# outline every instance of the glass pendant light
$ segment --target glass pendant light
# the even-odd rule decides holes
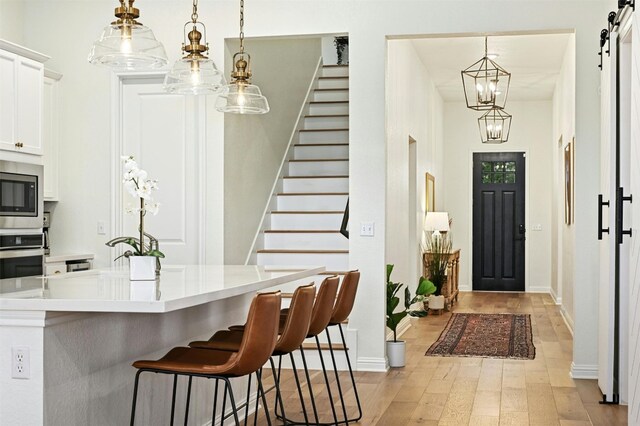
[[[269,105],[265,96],[263,96],[258,86],[251,84],[250,79],[252,75],[250,67],[251,65],[251,59],[249,54],[244,52],[244,34],[243,30],[244,24],[244,0],[240,0],[240,50],[233,55],[234,70],[231,74],[232,79],[230,84],[226,85],[223,89],[222,93],[217,98],[215,107],[218,111],[226,113],[245,114],[266,114],[269,110]]]
[[[127,5],[124,0],[120,0],[120,6],[115,9],[115,15],[118,19],[105,27],[100,38],[93,45],[88,57],[90,63],[111,68],[117,71],[134,71],[154,69],[159,68],[167,64],[167,57],[163,45],[155,37],[151,29],[135,20],[140,16],[139,10],[133,6],[134,0],[128,0]]]
[[[499,144],[507,142],[509,136],[512,116],[501,108],[493,108],[481,116],[478,120],[478,122],[482,143],[495,144]]]
[[[487,49],[487,37],[485,37],[485,56],[461,72],[466,102],[468,108],[476,110],[490,110],[496,108],[504,108],[506,102],[510,81],[511,74],[491,59],[488,54]]]
[[[209,49],[206,40],[206,29],[203,23],[198,21],[197,6],[198,0],[194,0],[191,20],[184,25],[185,41],[182,46],[185,56],[178,60],[166,76],[164,82],[164,87],[167,92],[189,95],[196,95],[218,93],[226,82],[223,75],[217,68],[214,62],[206,56]],[[203,32],[197,29],[199,25]],[[187,32],[190,26],[192,31]],[[187,37],[189,41],[186,43]]]

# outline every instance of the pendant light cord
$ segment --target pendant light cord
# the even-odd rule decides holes
[[[193,3],[193,11],[191,17],[193,23],[196,24],[198,19],[197,6],[198,0],[194,0]]]
[[[489,37],[485,36],[485,57],[489,56],[488,55],[488,38]]]
[[[240,40],[240,53],[244,53],[244,43],[243,45],[244,37],[244,30],[243,32],[244,24],[244,0],[240,0],[240,36],[239,34]]]

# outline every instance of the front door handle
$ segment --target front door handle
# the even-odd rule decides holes
[[[522,241],[526,240],[525,233],[526,233],[526,229],[524,224],[520,224],[518,227],[518,235],[522,236],[520,238],[516,237],[515,240],[518,241]]]

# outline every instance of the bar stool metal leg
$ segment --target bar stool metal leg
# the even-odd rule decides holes
[[[330,335],[328,328],[324,331],[326,332],[327,340],[336,378],[336,382],[344,416],[344,421],[345,425],[348,425],[349,421],[346,410],[346,407],[342,390],[340,381],[339,374],[331,340]]]
[[[348,419],[351,421],[355,421],[355,422],[359,421],[362,417],[362,410],[358,392],[357,389],[356,383],[353,372],[349,354],[345,349],[345,354],[352,383],[354,393],[357,405],[358,411],[358,416],[354,419]],[[339,329],[343,345],[346,349],[347,347],[346,341],[342,327],[342,324],[338,324]]]
[[[268,426],[272,425],[269,412],[264,389],[262,381],[262,368],[260,368],[256,374],[257,375],[258,393],[262,400],[263,406],[265,411],[265,415],[267,420]],[[254,426],[258,425],[257,424],[258,402],[258,397],[256,399],[256,414],[254,418]]]
[[[249,412],[249,405],[251,385],[251,374],[249,374],[248,378],[247,389],[247,393],[245,403],[245,415],[244,426],[247,426],[248,422]]]
[[[290,353],[290,358],[292,365],[292,367],[297,388],[303,412],[304,419],[306,424],[309,424],[309,422],[303,395],[296,367],[294,358],[293,353]]]
[[[218,393],[219,383],[218,379],[215,379],[215,386],[213,402],[213,407],[212,422],[212,426],[215,426],[215,422],[217,406],[217,401]]]
[[[335,424],[338,424],[337,414],[335,408],[329,380],[322,352],[322,350],[318,336],[316,334],[315,338],[322,369],[327,389],[331,409]]]
[[[309,373],[304,352],[303,346],[302,345],[299,347],[303,363],[304,370],[309,390],[310,397],[314,416],[315,423],[317,424],[319,423],[318,414],[317,410],[311,382]]]
[[[177,374],[174,374],[173,386],[172,393],[172,401],[171,410],[170,425],[173,426],[174,421],[175,409],[176,392],[177,386]]]
[[[224,424],[224,420],[225,416],[227,387],[227,382],[223,380],[224,384],[222,385],[224,386],[223,391],[223,397],[221,415],[221,420],[220,425],[223,426]],[[214,423],[215,419],[212,419],[212,426]]]
[[[138,370],[135,377],[134,388],[133,398],[132,403],[131,417],[130,422],[130,426],[134,426],[135,420],[135,414],[137,398],[138,387],[139,381],[139,377],[143,370]]]
[[[192,385],[192,381],[193,377],[189,376],[188,382],[187,395],[186,403],[185,407],[185,411],[184,426],[188,426],[188,420],[190,401],[191,391]]]
[[[288,424],[285,413],[279,385],[280,375],[276,373],[275,364],[272,357],[269,359],[272,371],[272,374],[274,378],[274,385],[276,389],[276,398],[274,402],[274,410],[276,418],[280,419],[284,422],[284,426]],[[278,414],[278,404],[280,408],[281,415]]]
[[[240,424],[237,412],[237,408],[230,381],[228,378],[224,377],[223,379],[225,382],[225,387],[229,393],[229,397],[235,423],[236,426],[240,426]],[[224,402],[223,405],[223,412],[222,418],[221,425],[224,425],[224,418],[225,420],[224,411]]]

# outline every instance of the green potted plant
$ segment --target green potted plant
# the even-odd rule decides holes
[[[438,233],[427,239],[427,251],[430,255],[427,266],[428,277],[436,287],[435,293],[429,297],[429,308],[434,309],[444,309],[444,295],[442,295],[442,289],[447,280],[447,271],[452,245],[451,239],[447,234],[443,235]]]
[[[416,295],[412,298],[409,289],[405,287],[405,297],[404,306],[397,310],[400,305],[400,300],[398,294],[404,284],[399,282],[395,283],[391,281],[391,274],[395,265],[387,264],[386,313],[386,325],[393,333],[393,341],[387,341],[387,353],[390,367],[403,367],[405,364],[405,341],[397,341],[397,328],[401,321],[408,315],[419,317],[425,316],[427,312],[423,310],[410,311],[412,304],[423,301],[427,295],[436,291],[436,287],[432,282],[421,276]]]

